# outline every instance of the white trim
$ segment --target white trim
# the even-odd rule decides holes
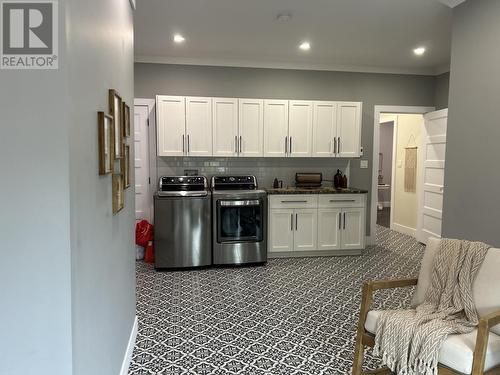
[[[370,235],[375,238],[377,215],[378,189],[378,163],[377,163],[380,146],[380,113],[407,114],[423,114],[435,111],[435,107],[411,106],[397,106],[375,105],[374,108],[374,119],[373,142],[372,182],[371,201]],[[394,181],[392,183],[394,186]]]
[[[416,231],[416,229],[410,227],[395,223],[392,223],[391,228],[392,230],[415,237]]]
[[[141,98],[134,98],[134,106],[147,106],[149,115],[148,120],[149,118],[149,173],[151,181],[149,186],[149,190],[150,196],[153,196],[156,191],[157,181],[158,181],[157,162],[157,147],[156,142],[157,138],[156,131],[156,122],[155,107],[156,103],[155,99]],[[150,222],[154,224],[154,203],[151,199],[150,216]]]
[[[366,236],[365,242],[366,246],[372,246],[376,244],[375,237],[376,236]]]
[[[466,1],[467,0],[436,0],[439,2],[451,8],[453,8],[457,6]]]
[[[324,64],[275,61],[246,60],[226,58],[193,58],[158,56],[136,55],[133,62],[140,63],[175,64],[182,65],[216,66],[227,67],[265,68],[276,69],[284,69],[303,70],[326,71],[352,72],[367,73],[398,74],[413,75],[428,75],[435,76],[443,73],[449,71],[449,66],[444,65],[433,68],[391,68],[375,66],[349,65]]]
[[[396,183],[397,151],[398,126],[398,122],[399,118],[395,114],[393,124],[393,146],[392,150],[391,173],[391,185],[390,204],[395,202]],[[395,207],[395,203],[391,209],[390,214],[389,226],[392,228],[394,221]]]
[[[135,12],[136,8],[136,0],[129,0],[132,10],[134,10]]]
[[[127,375],[132,358],[132,356],[136,340],[138,329],[138,318],[139,317],[135,316],[134,321],[130,335],[128,343],[124,357],[119,375]]]

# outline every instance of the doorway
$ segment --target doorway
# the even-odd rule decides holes
[[[419,205],[418,150],[421,140],[413,130],[413,126],[403,127],[403,123],[420,122],[420,127],[423,127],[423,114],[434,111],[435,107],[389,106],[375,106],[374,123],[374,134],[372,176],[371,209],[371,242],[374,243],[378,223],[383,226],[387,226],[394,230],[414,236],[417,230]],[[404,130],[398,133],[398,125]],[[392,143],[392,152],[389,150]],[[389,136],[392,129],[392,137]],[[381,133],[383,137],[381,145]],[[402,194],[398,194],[401,190]]]

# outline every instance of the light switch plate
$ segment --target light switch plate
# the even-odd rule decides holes
[[[360,160],[360,168],[363,169],[367,169],[368,167],[368,160],[364,159]]]

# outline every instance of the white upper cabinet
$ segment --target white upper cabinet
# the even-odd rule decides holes
[[[289,109],[288,154],[293,157],[308,157],[312,156],[312,144],[313,122],[313,102],[309,101],[289,101]]]
[[[238,140],[239,152],[239,156],[250,157],[262,157],[264,154],[263,150],[264,144],[264,101],[259,99],[239,99],[239,136]]]
[[[335,138],[337,134],[337,104],[334,102],[314,102],[313,115],[313,133],[312,152],[312,156],[317,157],[330,157],[335,156],[336,151]]]
[[[196,97],[186,97],[186,154],[190,156],[212,156],[212,98]]]
[[[213,156],[237,156],[238,154],[239,141],[238,134],[238,100],[229,98],[213,98],[212,102],[213,108]]]
[[[289,116],[288,107],[288,100],[264,100],[264,156],[269,157],[284,157],[287,155],[288,147],[288,114]]]
[[[158,134],[158,156],[180,156],[184,155],[185,149],[185,101],[184,97],[174,96],[166,96],[158,95],[156,98],[156,103]]]
[[[337,154],[341,157],[360,157],[360,148],[361,140],[360,142],[361,130],[361,103],[357,102],[338,102],[337,127]]]

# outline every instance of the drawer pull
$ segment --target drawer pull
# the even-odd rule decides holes
[[[309,201],[305,200],[301,200],[291,201],[286,201],[282,200],[281,203],[306,203]]]
[[[329,202],[333,203],[338,202],[356,202],[356,200],[329,200]]]

